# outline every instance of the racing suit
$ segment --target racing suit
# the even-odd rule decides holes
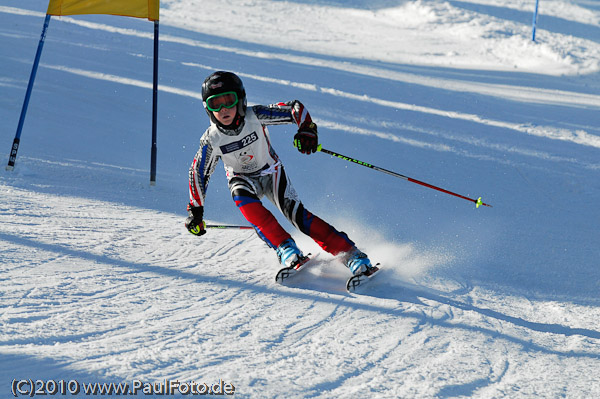
[[[229,187],[233,200],[248,222],[252,225],[259,236],[272,248],[276,249],[282,242],[291,237],[283,228],[270,211],[263,206],[261,199],[266,196],[296,228],[310,237],[326,251],[334,255],[354,250],[355,246],[345,233],[340,232],[317,216],[305,209],[286,174],[283,166],[271,144],[267,125],[296,123],[300,130],[312,122],[309,114],[298,100],[268,105],[257,105],[247,108],[243,123],[236,130],[228,130],[212,123],[200,139],[200,147],[190,167],[189,178],[190,206],[195,207],[203,206],[209,180],[219,160],[223,160]]]

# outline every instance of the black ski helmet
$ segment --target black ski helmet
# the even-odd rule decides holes
[[[221,71],[217,71],[208,76],[204,81],[202,85],[202,93],[203,105],[212,122],[218,125],[218,122],[212,113],[207,109],[206,100],[211,96],[218,94],[232,91],[235,92],[238,98],[237,111],[238,116],[242,118],[245,116],[247,106],[246,93],[241,79],[235,74],[231,72]]]

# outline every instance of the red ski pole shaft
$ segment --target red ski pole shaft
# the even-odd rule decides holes
[[[323,148],[319,144],[317,151],[325,153],[335,157],[367,167],[371,169],[385,173],[423,186],[455,196],[475,203],[477,208],[481,205],[489,207],[493,207],[490,205],[482,202],[480,197],[477,199],[470,198],[453,192],[430,184],[383,168],[378,167],[369,163],[358,160]]]

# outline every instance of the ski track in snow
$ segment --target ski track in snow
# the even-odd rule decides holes
[[[313,87],[309,89],[358,101],[362,101],[393,108],[399,110],[407,110],[478,123],[492,127],[496,127],[508,129],[518,132],[551,139],[568,141],[583,145],[600,148],[600,137],[581,130],[574,131],[547,127],[490,120],[476,115],[435,109],[373,98],[365,95],[358,95],[344,92],[336,89]],[[86,77],[149,89],[153,89],[151,83],[107,74],[55,65],[42,65],[45,67]],[[360,134],[372,135],[393,140],[411,143],[410,141],[391,135],[332,123],[324,120],[324,126]],[[169,93],[201,99],[201,93],[160,85],[159,90]],[[249,77],[261,81],[268,79],[254,75],[248,75],[235,71],[243,78]],[[594,106],[600,106],[600,97],[591,99]],[[186,65],[198,66],[209,71],[216,69],[207,66],[190,64]],[[306,89],[310,85],[299,83],[294,86]],[[416,146],[419,142],[412,141]],[[283,82],[284,85],[291,82]]]
[[[564,372],[577,373],[575,392],[591,392],[595,375],[583,379],[577,370],[598,367],[600,332],[596,330],[597,308],[568,309],[556,324],[556,304],[508,296],[501,299],[496,294],[473,288],[446,293],[409,283],[394,276],[394,268],[386,268],[378,281],[374,279],[365,295],[349,296],[340,291],[347,276],[336,261],[324,259],[311,266],[293,288],[281,287],[272,281],[277,265],[268,249],[255,251],[255,234],[241,233],[231,240],[228,232],[214,232],[204,241],[183,232],[180,216],[91,200],[38,193],[4,184],[0,185],[2,261],[11,277],[2,284],[2,356],[36,359],[40,356],[64,368],[60,375],[84,375],[87,379],[160,381],[165,378],[197,380],[199,369],[203,379],[210,382],[224,379],[239,387],[238,396],[353,397],[360,391],[387,397],[438,396],[502,395],[520,385],[520,395],[534,394],[550,381],[565,378]],[[523,383],[524,370],[545,369],[545,379]],[[329,288],[312,290],[311,285],[330,274]],[[51,370],[37,370],[36,378],[53,375]],[[16,371],[7,369],[1,373],[4,382]],[[568,321],[577,314],[580,322]]]
[[[341,92],[335,89],[313,88],[312,90],[361,101],[374,102],[397,109],[403,109],[476,122],[491,126],[503,128],[540,137],[571,142],[592,147],[600,148],[600,136],[593,135],[581,130],[558,129],[549,127],[541,127],[487,120],[474,115],[469,115],[389,102]],[[432,149],[438,151],[445,151],[477,159],[493,160],[497,162],[507,162],[507,161],[485,155],[474,154],[445,145],[433,144],[419,140],[409,139],[371,129],[362,129],[325,120],[321,120],[321,125],[330,129],[376,137],[417,147]],[[481,146],[491,149],[497,149],[503,152],[516,152],[526,156],[530,156],[554,161],[574,163],[590,169],[600,169],[600,164],[587,164],[576,159],[554,156],[543,152],[519,149],[486,143],[480,140],[456,138],[445,134],[446,138],[462,141],[472,145]],[[44,67],[83,76],[90,78],[139,87],[152,90],[152,83],[111,75],[62,66],[50,65],[42,65]],[[167,86],[159,86],[160,91],[194,98],[201,99],[201,93]],[[444,135],[442,131],[433,132],[407,125],[397,125],[396,130],[410,130],[439,137]],[[265,80],[265,78],[247,75],[238,72],[239,76],[253,78],[259,80]],[[209,71],[216,69],[206,66],[199,66]],[[302,84],[294,85],[303,88],[308,85]],[[391,123],[381,127],[392,127]]]
[[[538,44],[528,43],[531,1],[350,1],[243,1],[215,15],[222,5],[196,1],[164,0],[161,12],[159,185],[147,187],[147,129],[135,118],[147,115],[150,89],[149,72],[151,29],[134,19],[53,17],[15,172],[0,172],[0,397],[8,397],[13,378],[115,382],[180,380],[213,383],[223,380],[236,386],[235,398],[400,398],[500,397],[593,398],[600,393],[596,378],[600,362],[597,204],[600,136],[598,121],[598,5],[588,1],[543,0]],[[254,94],[249,101],[279,100],[280,93],[305,99],[327,142],[382,166],[405,169],[436,184],[489,193],[495,208],[464,211],[465,204],[422,189],[321,157],[301,163],[278,144],[307,203],[345,229],[384,268],[360,296],[344,292],[348,271],[326,253],[286,287],[273,282],[278,265],[274,255],[252,231],[211,231],[200,239],[184,231],[187,168],[204,125],[198,79],[224,66],[237,72]],[[46,6],[30,0],[0,4],[0,61],[0,113],[6,120],[1,135],[9,148]],[[209,218],[236,212],[222,181],[215,176],[210,189]],[[228,19],[244,22],[248,42],[234,41]],[[306,252],[320,253],[308,238],[294,235]],[[406,38],[396,54],[394,37]],[[267,15],[268,33],[257,21]]]
[[[386,102],[388,106],[398,109],[408,109],[414,111],[440,115],[444,117],[461,119],[512,130],[540,137],[567,141],[592,147],[600,148],[600,136],[593,135],[581,130],[558,129],[550,127],[541,127],[487,120],[474,115],[463,115],[456,113]],[[442,152],[450,152],[454,154],[474,159],[502,163],[520,167],[528,164],[507,160],[502,157],[460,149],[453,146],[406,138],[394,134],[372,129],[366,129],[321,119],[320,125],[329,129],[343,131],[347,133],[365,135],[420,148],[425,148]],[[600,163],[587,163],[575,158],[569,158],[553,155],[545,152],[525,149],[486,142],[485,140],[469,138],[467,139],[444,133],[442,130],[433,131],[409,125],[385,123],[374,127],[379,128],[394,128],[399,131],[411,131],[458,141],[472,146],[495,150],[501,153],[512,152],[528,157],[533,157],[554,162],[564,162],[594,170],[600,169]],[[144,88],[151,90],[153,86],[147,82],[79,69],[52,65],[41,65],[44,67],[96,79]],[[201,93],[162,85],[159,90],[168,93],[201,99]],[[368,101],[381,102],[366,97],[353,95],[333,89],[321,89],[322,92],[362,101]],[[241,77],[265,80],[265,78],[238,73]],[[306,84],[296,83],[294,87],[307,88]],[[206,66],[198,66],[209,71],[216,69]],[[309,89],[319,91],[318,88],[313,87]],[[287,85],[291,82],[282,82]]]

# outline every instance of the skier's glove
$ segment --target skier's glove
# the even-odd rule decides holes
[[[203,206],[197,207],[192,207],[189,203],[187,209],[189,215],[185,222],[186,227],[190,233],[195,235],[200,236],[206,233],[205,224],[203,220]]]
[[[301,126],[298,131],[294,137],[294,145],[298,150],[300,152],[308,155],[317,151],[318,147],[318,140],[317,125],[312,122],[306,126]]]

